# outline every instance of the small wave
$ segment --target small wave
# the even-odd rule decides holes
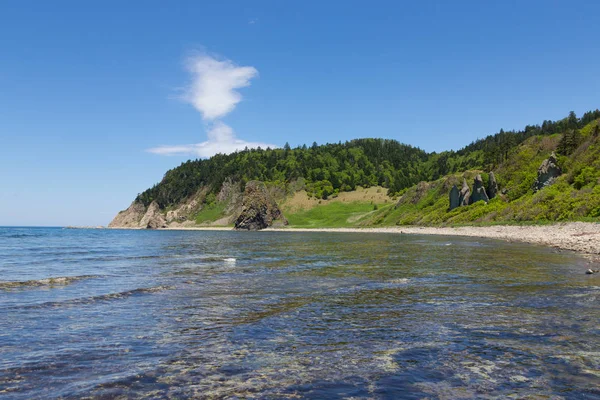
[[[95,302],[98,301],[116,299],[125,298],[141,294],[146,294],[162,292],[163,291],[172,289],[175,287],[164,285],[159,286],[146,288],[139,288],[127,291],[102,295],[79,299],[74,300],[74,302],[81,303]]]
[[[407,278],[398,278],[396,279],[392,279],[388,281],[388,283],[393,284],[405,284],[409,282],[409,279]]]
[[[226,263],[232,263],[232,264],[236,262],[237,261],[236,258],[225,258],[222,260]]]
[[[139,288],[116,293],[110,293],[102,295],[71,299],[62,301],[48,302],[22,307],[15,307],[18,308],[32,309],[47,308],[51,308],[93,304],[101,302],[129,298],[138,295],[151,294],[165,291],[175,288],[172,286],[161,285],[160,286],[145,288]]]
[[[32,238],[41,237],[45,235],[37,234],[31,234],[19,233],[15,233],[17,234],[13,234],[1,235],[1,237],[6,238],[12,239],[12,238],[16,239],[21,238]]]
[[[73,276],[53,277],[34,280],[20,281],[0,281],[0,289],[6,289],[21,288],[34,287],[57,286],[64,286],[72,283],[78,281],[88,279],[99,278],[103,276],[97,275],[83,275],[81,276]]]
[[[237,260],[234,258],[225,258],[221,256],[193,256],[189,257],[186,257],[185,261],[189,263],[196,264],[216,263],[225,262],[234,262]],[[171,263],[173,257],[166,257],[169,259],[165,262]]]
[[[362,283],[346,287],[343,287],[335,289],[335,292],[339,294],[350,293],[365,292],[381,290],[394,289],[408,284],[411,281],[407,278],[396,278],[378,282],[374,281]]]

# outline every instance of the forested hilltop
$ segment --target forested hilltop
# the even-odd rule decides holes
[[[529,125],[518,131],[503,131],[477,140],[457,151],[428,153],[418,148],[387,139],[358,139],[342,143],[306,146],[292,148],[287,144],[279,149],[249,149],[226,155],[220,153],[208,159],[190,160],[167,172],[161,182],[137,196],[130,208],[116,217],[113,226],[138,226],[149,209],[164,216],[165,223],[212,223],[229,224],[241,202],[241,194],[247,182],[255,180],[264,182],[286,211],[286,201],[296,196],[292,211],[307,213],[311,208],[328,206],[340,197],[350,199],[345,204],[357,206],[362,200],[345,194],[377,186],[377,196],[368,199],[369,217],[354,219],[355,224],[370,224],[470,222],[479,220],[475,218],[454,221],[450,218],[427,219],[424,214],[453,213],[448,211],[448,185],[460,184],[463,177],[471,179],[479,173],[487,184],[488,172],[495,171],[502,194],[489,203],[502,203],[500,208],[534,193],[533,186],[540,163],[554,151],[565,176],[558,179],[558,187],[563,184],[574,190],[595,193],[600,175],[600,152],[598,146],[600,110],[587,112],[579,118],[572,111],[566,118],[556,121],[544,121],[538,125]],[[414,190],[429,193],[428,205],[424,206],[414,199]],[[565,218],[590,217],[589,211]],[[297,201],[299,195],[306,197],[307,204]],[[357,214],[356,207],[347,211]],[[435,194],[428,192],[440,186]],[[413,200],[407,203],[408,196],[413,196]],[[294,217],[289,220],[294,226]],[[380,215],[373,221],[373,215]]]

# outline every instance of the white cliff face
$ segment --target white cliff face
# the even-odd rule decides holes
[[[193,217],[202,207],[202,201],[206,194],[206,189],[203,189],[173,210],[168,211],[165,215],[156,202],[152,202],[147,208],[140,202],[134,201],[127,209],[120,212],[111,222],[108,226],[110,228],[131,228],[154,229],[166,227],[169,225],[176,226],[187,226],[194,225],[194,221]]]
[[[160,207],[156,201],[153,201],[149,206],[146,212],[139,223],[139,227],[144,228],[152,229],[156,229],[166,227],[166,221],[164,217],[160,211]]]
[[[222,186],[215,200],[223,209],[222,214],[216,220],[203,222],[199,226],[196,221],[197,214],[208,206],[205,200],[209,192],[209,187],[203,187],[183,201],[173,205],[167,210],[161,209],[157,202],[153,201],[147,208],[140,202],[134,201],[127,209],[120,212],[107,227],[111,228],[152,229],[203,226],[221,226],[230,225],[234,223],[242,211],[242,205],[244,196],[239,183],[227,179]]]
[[[118,214],[110,223],[108,226],[110,228],[136,228],[140,227],[140,222],[146,213],[146,207],[142,203],[134,201],[127,209],[120,212]]]

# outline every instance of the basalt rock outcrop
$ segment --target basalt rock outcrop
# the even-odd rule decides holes
[[[533,186],[534,193],[547,186],[553,184],[558,177],[562,174],[561,168],[557,164],[557,160],[554,151],[549,158],[543,161],[537,172],[537,178]]]
[[[449,207],[448,212],[458,207],[465,206],[481,201],[487,202],[498,195],[499,187],[493,172],[490,172],[488,186],[488,190],[486,191],[483,180],[480,174],[477,174],[474,180],[473,191],[471,191],[464,177],[462,187],[459,191],[456,185],[453,185],[449,193]]]
[[[449,206],[449,211],[450,211],[460,206],[460,193],[456,185],[453,185],[452,189],[450,190],[449,197],[449,201],[450,205]]]
[[[287,225],[288,223],[275,201],[269,194],[264,183],[259,181],[251,181],[246,184],[243,196],[241,213],[235,222],[235,230],[259,230],[264,229],[275,224]]]
[[[489,175],[489,180],[488,185],[487,194],[490,200],[494,198],[495,198],[498,193],[499,187],[498,189],[498,184],[495,178],[494,172],[490,172]]]
[[[465,206],[469,204],[470,198],[470,190],[465,178],[463,178],[463,184],[459,194],[459,206]]]
[[[469,200],[469,204],[472,204],[476,202],[481,201],[489,202],[489,198],[485,189],[482,178],[479,173],[475,178],[474,182],[473,191],[471,195]]]

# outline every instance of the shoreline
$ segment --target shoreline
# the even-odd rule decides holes
[[[353,233],[380,233],[455,236],[486,238],[542,245],[552,247],[563,250],[567,250],[593,256],[600,256],[600,223],[582,222],[568,222],[548,225],[505,225],[483,226],[439,227],[418,227],[414,226],[367,228],[267,228],[261,232],[330,232]],[[231,227],[174,227],[159,229],[164,230],[231,231]]]

